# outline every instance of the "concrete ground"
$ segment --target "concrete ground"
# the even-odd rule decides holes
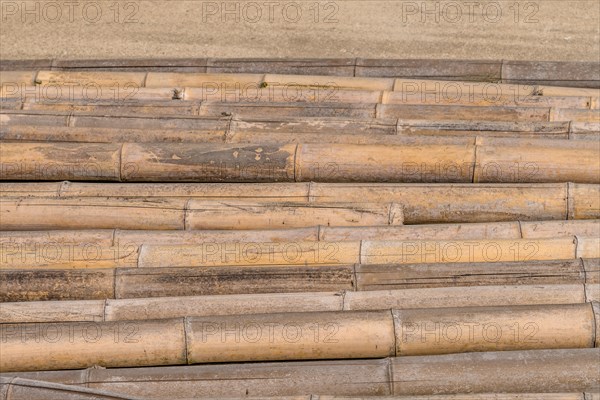
[[[445,1],[295,0],[217,1],[189,0],[161,1],[135,0],[125,1],[103,0],[89,1],[73,0],[39,1],[1,0],[0,55],[3,59],[28,58],[126,58],[149,57],[308,57],[449,58],[539,60],[600,61],[600,0],[571,1],[551,0],[471,0]]]

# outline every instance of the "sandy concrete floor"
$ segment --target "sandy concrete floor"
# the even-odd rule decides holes
[[[598,61],[600,52],[600,0],[573,1],[545,0],[526,1],[514,0],[414,1],[324,0],[190,1],[186,0],[166,1],[133,0],[117,2],[112,0],[83,1],[79,0],[35,1],[1,0],[0,53],[1,58],[111,58],[134,57],[333,57],[416,58],[447,58]]]

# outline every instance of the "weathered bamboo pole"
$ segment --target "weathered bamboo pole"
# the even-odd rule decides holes
[[[0,269],[36,269],[40,268],[48,270],[55,269],[88,268],[94,269],[99,268],[136,267],[138,263],[139,249],[134,246],[116,246],[93,243],[54,243],[44,242],[40,243],[4,244],[0,247]]]
[[[447,287],[463,287],[497,285],[542,285],[562,283],[567,284],[582,284],[587,282],[583,260],[551,260],[543,261],[480,263],[429,263],[406,265],[399,264],[377,265],[366,265],[360,264],[355,266],[356,288],[360,291],[387,290],[418,288]],[[584,262],[592,263],[591,259]]]
[[[141,400],[139,398],[108,391],[77,387],[72,385],[58,384],[36,380],[17,378],[0,378],[0,390],[10,391],[12,400],[27,400],[34,398],[41,400],[55,399],[57,392],[62,396],[60,400],[97,400],[102,399],[121,400]],[[534,400],[542,398],[549,400],[595,400],[594,394],[590,393],[535,393],[531,394],[523,393],[489,393],[483,394],[438,395],[426,396],[403,396],[385,397],[389,400],[516,400]],[[227,397],[227,400],[349,400],[376,400],[380,397],[363,396],[358,397],[320,395],[298,395],[300,396],[254,397]]]
[[[505,137],[533,138],[554,139],[569,139],[571,130],[568,123],[555,121],[549,122],[509,121],[437,120],[422,120],[398,119],[397,134],[407,136],[438,136]],[[596,135],[592,129],[584,129],[578,125],[572,134],[572,138],[580,137],[592,140]],[[576,135],[580,130],[582,135]],[[589,135],[584,134],[583,132],[589,133]]]
[[[463,97],[470,98],[483,97],[491,100],[504,97],[534,102],[544,97],[588,97],[588,102],[591,97],[596,97],[600,95],[600,90],[592,88],[572,87],[567,85],[559,86],[548,86],[536,84],[532,85],[511,83],[472,82],[454,80],[408,79],[396,79],[394,85],[394,92],[398,92],[396,96],[402,99],[401,92],[406,96],[413,96],[417,95],[433,97],[433,93],[445,96],[450,99]],[[586,108],[590,107],[589,103]]]
[[[353,292],[317,292],[310,288],[311,292],[168,297],[130,299],[67,301],[36,301],[3,303],[0,312],[0,323],[76,322],[97,321],[125,321],[220,315],[221,316],[272,313],[321,312],[330,311],[368,311],[390,309],[483,307],[526,305],[578,304],[587,301],[583,284],[522,285],[451,287]]]
[[[320,265],[318,269],[313,266],[244,266],[164,268],[71,269],[12,269],[0,271],[1,285],[0,299],[4,302],[51,300],[126,299],[133,298],[199,296],[276,293],[293,293],[327,291],[371,291],[461,287],[533,285],[541,286],[556,285],[577,285],[582,291],[585,284],[585,297],[588,301],[597,300],[599,296],[598,259],[512,262],[366,265]],[[368,295],[347,295],[350,299]],[[414,299],[420,298],[417,291]],[[432,301],[438,298],[432,295]]]
[[[31,270],[0,270],[0,302],[21,302],[51,300],[85,300],[115,298],[115,274],[117,270],[113,269],[56,270],[46,270],[35,269]],[[147,294],[152,293],[149,289]]]
[[[109,229],[113,228],[124,229],[147,229],[170,230],[185,229],[186,211],[186,200],[177,198],[160,199],[84,198],[11,198],[3,197],[0,201],[0,214],[2,218],[0,229],[5,230],[81,229]]]
[[[237,192],[254,201],[279,202],[298,202],[302,201],[319,203],[348,202],[394,202],[402,204],[404,209],[405,223],[477,222],[528,220],[554,220],[600,218],[600,204],[598,200],[599,185],[571,184],[426,184],[353,183],[349,184],[311,183],[214,184],[208,183],[115,183],[107,184],[76,182],[50,183],[0,182],[0,190],[4,196],[49,196],[55,187],[54,195],[62,197],[132,197],[136,198],[159,197],[175,197],[221,199],[239,199]],[[324,165],[321,173],[330,172],[331,166]],[[454,204],[450,211],[446,204]],[[415,177],[420,174],[415,170]]]
[[[9,395],[11,400],[23,400],[27,399],[48,400],[115,400],[140,400],[140,398],[102,390],[92,389],[70,385],[60,384],[36,380],[16,378],[4,378],[0,377],[0,392],[3,400],[7,400]]]
[[[340,226],[401,225],[403,220],[402,213],[402,206],[394,203],[290,203],[260,203],[241,200],[221,201],[199,200],[188,200],[180,198],[157,199],[103,198],[9,198],[5,197],[0,200],[0,230],[87,229],[102,228],[160,230],[209,229],[275,229],[305,227],[317,225]]]
[[[526,182],[530,181],[543,182],[554,182],[560,180],[567,182],[592,183],[600,182],[600,157],[598,157],[598,148],[590,146],[587,151],[574,153],[575,148],[581,149],[578,144],[571,148],[572,143],[586,143],[578,141],[570,141],[565,143],[555,140],[535,141],[535,144],[522,140],[519,147],[515,147],[516,143],[509,139],[491,138],[478,138],[477,151],[473,182]],[[573,159],[578,159],[582,163],[573,163]],[[588,171],[581,171],[580,165],[585,167]],[[559,146],[559,142],[565,144]]]
[[[469,119],[474,120],[505,121],[526,121],[537,122],[550,121],[551,111],[550,107],[522,106],[515,107],[491,106],[451,105],[430,105],[408,104],[377,104],[376,117],[381,118],[418,119],[432,119],[465,120]],[[580,117],[576,113],[572,117]],[[557,118],[553,120],[561,120]]]
[[[250,117],[241,119],[237,117],[211,117],[163,116],[157,118],[153,116],[122,118],[114,116],[79,113],[54,112],[50,114],[24,110],[14,111],[3,110],[2,116],[4,124],[1,132],[9,132],[8,127],[26,127],[22,125],[36,125],[41,128],[47,126],[94,129],[100,127],[107,128],[163,130],[165,134],[179,131],[193,128],[185,121],[195,120],[194,130],[200,133],[233,131],[251,133],[320,133],[329,135],[333,132],[337,134],[365,134],[376,135],[383,134],[392,135],[404,133],[437,134],[453,133],[472,136],[480,132],[485,136],[496,133],[525,135],[534,133],[541,134],[564,135],[570,132],[574,134],[598,131],[598,124],[579,122],[560,122],[502,121],[460,120],[398,119],[318,118],[266,118]],[[136,121],[136,125],[131,125],[132,121]],[[50,116],[56,119],[49,120]]]
[[[520,234],[522,238],[542,238],[562,236],[573,236],[596,237],[600,236],[600,220],[596,219],[592,219],[588,220],[551,221],[538,222],[530,221],[519,222]]]
[[[585,287],[586,291],[586,298],[589,301],[600,301],[600,259],[588,259],[583,261],[584,268],[586,276],[586,283]]]
[[[357,76],[366,77],[390,77],[420,79],[434,79],[457,81],[506,82],[514,84],[590,87],[600,87],[596,63],[590,62],[568,62],[489,60],[385,59],[368,59],[354,58],[332,59],[279,59],[257,58],[216,59],[196,58],[154,59],[72,60],[57,59],[27,60],[3,60],[0,66],[1,71],[35,70],[72,71],[146,71],[169,72],[222,73],[269,73],[303,75]]]
[[[182,319],[141,321],[135,323],[123,322],[37,324],[33,325],[5,324],[0,326],[3,338],[2,357],[0,364],[0,371],[64,369],[89,367],[93,365],[117,366],[130,366],[173,365],[186,363],[186,349],[184,328]]]
[[[326,264],[335,265],[353,263],[371,264],[394,263],[403,264],[437,262],[489,262],[568,259],[576,258],[578,247],[573,237],[550,239],[503,239],[475,241],[464,240],[460,241],[444,240],[375,241],[268,243],[210,243],[197,246],[183,245],[142,245],[139,250],[138,267],[177,267],[233,265],[292,265],[309,264],[313,265]],[[578,257],[585,257],[589,251],[586,247],[580,247]]]
[[[296,181],[353,182],[559,182],[600,183],[600,160],[595,149],[580,141],[549,141],[535,140],[535,145],[525,140],[478,139],[478,145],[433,145],[425,146],[409,145],[403,146],[324,144],[252,145],[239,146],[216,144],[147,144],[26,143],[4,143],[2,147],[2,180],[21,180],[25,179],[48,180],[65,179],[123,181],[156,181],[261,182]],[[575,158],[582,161],[575,166],[570,162]],[[24,152],[29,152],[27,160],[23,158]]]
[[[585,90],[569,88],[547,88],[548,94],[543,94],[546,88],[482,83],[477,84],[461,82],[405,80],[396,80],[395,91],[388,90],[350,89],[337,85],[337,78],[329,78],[329,85],[318,86],[297,84],[265,84],[244,82],[244,77],[237,83],[235,75],[230,75],[231,81],[226,84],[219,82],[207,82],[198,87],[184,87],[180,85],[173,85],[166,87],[139,87],[132,83],[123,87],[95,85],[91,88],[85,85],[73,85],[63,86],[59,84],[39,85],[34,86],[6,83],[0,89],[0,97],[7,100],[16,100],[22,103],[20,109],[64,109],[69,104],[82,106],[86,104],[112,103],[116,105],[137,107],[145,102],[161,101],[170,106],[185,106],[177,103],[206,101],[221,102],[243,102],[266,103],[272,102],[341,103],[356,103],[456,105],[516,107],[552,107],[562,109],[589,109],[597,105],[600,91],[590,92]],[[308,78],[296,76],[302,80]]]
[[[595,372],[600,349],[578,351],[562,350],[554,351],[548,350],[513,352],[492,352],[456,354],[444,356],[399,357],[392,359],[393,383],[393,394],[398,395],[415,395],[460,393],[467,391],[471,393],[508,392],[516,393],[527,392],[564,392],[573,390],[582,391],[597,391],[600,386],[600,379]],[[457,373],[447,373],[455,369]]]
[[[571,139],[597,141],[600,136],[599,131],[576,133],[567,131],[533,132],[446,129],[434,130],[430,127],[425,128],[404,126],[399,127],[399,135],[350,132],[346,134],[328,132],[324,134],[316,132],[283,132],[277,133],[266,131],[237,131],[233,125],[228,130],[202,131],[197,132],[183,129],[132,129],[84,127],[8,125],[0,128],[0,139],[15,141],[85,142],[92,143],[105,143],[131,141],[138,143],[165,142],[210,143],[243,143],[247,144],[260,143],[264,144],[303,143],[375,144],[409,145],[414,144],[452,144],[473,143],[476,137],[486,137],[553,139]],[[444,128],[449,125],[443,122]]]
[[[600,214],[600,185],[595,185],[575,184],[571,183],[568,187],[568,200],[568,219],[579,219],[588,217],[597,219]]]
[[[491,307],[476,308],[468,307],[449,309],[410,309],[393,311],[396,330],[396,355],[423,355],[478,351],[488,351],[528,349],[567,348],[594,347],[595,339],[595,319],[591,304],[577,304],[575,305],[539,306]]]
[[[445,240],[347,241],[326,242],[322,241],[298,242],[205,242],[197,244],[142,244],[138,246],[132,243],[116,246],[101,245],[93,243],[34,243],[30,245],[9,244],[1,247],[0,269],[34,269],[39,268],[54,269],[136,267],[144,268],[161,267],[187,267],[202,266],[211,267],[231,265],[247,266],[258,265],[339,265],[356,263],[367,264],[397,263],[401,264],[426,263],[494,262],[540,260],[565,260],[577,258],[594,258],[599,256],[596,248],[597,238],[562,237],[558,238],[528,239]]]
[[[115,369],[89,369],[85,370],[3,373],[2,378],[20,377],[114,391],[124,395],[157,398],[167,397],[180,399],[196,397],[200,391],[205,398],[263,396],[295,396],[307,393],[325,393],[342,396],[422,395],[467,393],[540,393],[597,392],[600,387],[600,379],[596,371],[600,349],[569,349],[565,350],[541,350],[468,353],[434,356],[412,356],[387,359],[263,363]]]
[[[142,129],[103,127],[82,127],[48,126],[14,125],[8,125],[0,128],[0,139],[5,140],[72,142],[102,143],[123,142],[129,140],[137,143],[142,142],[178,142],[201,143],[224,143],[226,136],[225,129],[221,130],[208,131],[177,129]]]
[[[595,333],[596,326],[594,312],[591,303],[581,304],[497,307],[479,307],[367,311],[280,313],[226,316],[190,317],[175,319],[117,322],[36,323],[33,333],[27,324],[2,324],[3,356],[0,362],[0,372],[79,368],[98,364],[110,367],[252,361],[382,357],[398,355],[425,355],[481,351],[544,349],[593,348],[596,340]],[[491,325],[495,333],[489,337],[487,333]],[[61,358],[55,353],[63,350],[68,349]],[[461,333],[467,326],[470,333],[466,336]]]
[[[185,229],[255,229],[290,228],[319,225],[336,226],[403,225],[402,206],[395,203],[383,204],[377,203],[257,203],[238,201],[219,201],[191,200],[186,204],[185,223]]]

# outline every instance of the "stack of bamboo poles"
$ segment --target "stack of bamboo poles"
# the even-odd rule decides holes
[[[209,398],[362,399],[394,396],[399,399],[597,399],[600,391],[600,78],[592,64],[414,60],[54,60],[10,61],[0,64],[2,105],[0,137],[0,399],[176,399]]]

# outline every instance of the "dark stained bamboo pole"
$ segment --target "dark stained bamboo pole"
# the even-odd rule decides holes
[[[410,289],[500,286],[514,287],[520,285],[540,286],[573,285],[580,288],[575,292],[583,291],[585,284],[585,300],[594,301],[599,299],[598,259],[517,262],[361,265],[320,265],[317,269],[313,266],[245,266],[157,268],[75,269],[8,269],[0,271],[2,288],[0,299],[5,302],[56,300],[91,300],[166,297],[230,295],[247,294],[347,291],[346,298],[359,300],[363,297],[369,299],[369,295],[352,295],[350,291],[381,291],[390,290],[401,291],[382,299],[392,301],[404,291]],[[462,292],[448,289],[460,297]],[[415,299],[419,298],[421,291],[416,291]],[[550,289],[540,299],[550,294]],[[436,301],[437,297],[432,295],[432,301]]]

